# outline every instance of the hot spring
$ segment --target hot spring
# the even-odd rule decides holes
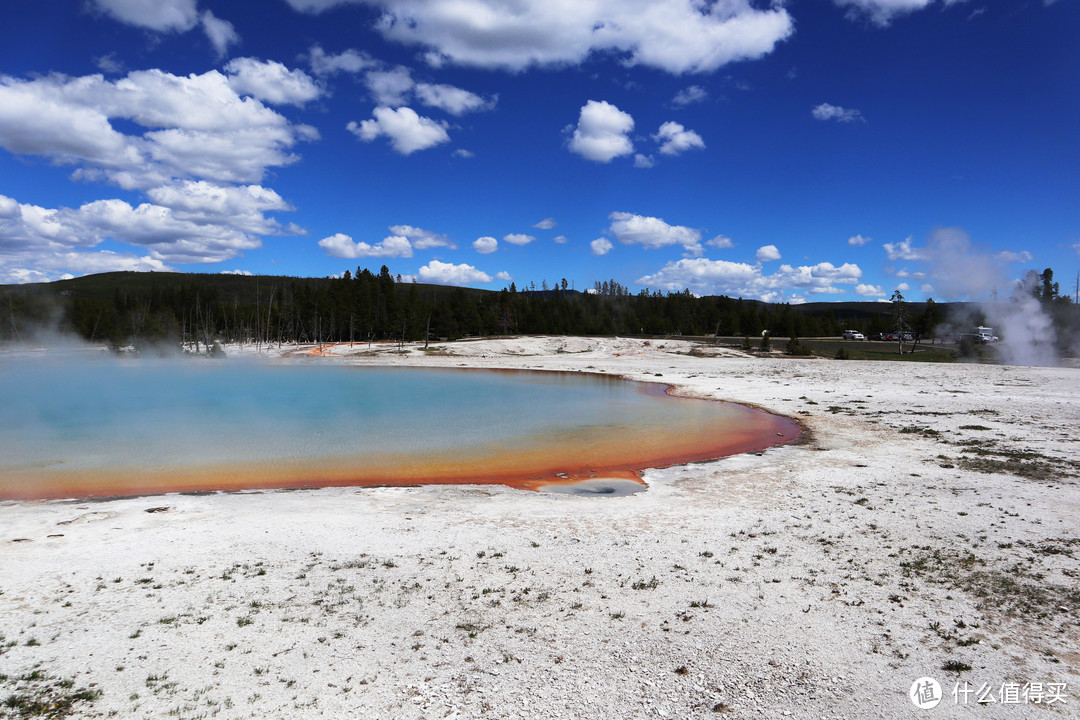
[[[642,489],[639,470],[757,450],[795,439],[799,428],[793,421],[740,405],[668,396],[665,386],[596,375],[541,372],[382,368],[240,362],[87,359],[60,361],[8,357],[0,363],[0,500],[115,496],[194,491],[351,486],[502,483],[516,488],[607,495]]]

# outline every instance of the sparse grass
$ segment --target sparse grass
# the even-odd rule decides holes
[[[1017,563],[1003,569],[994,568],[983,559],[971,553],[965,554],[936,550],[900,564],[905,577],[917,576],[931,582],[947,584],[970,593],[978,599],[981,607],[996,609],[1009,615],[1038,620],[1047,618],[1061,612],[1059,608],[1080,606],[1080,588],[1046,582],[1042,574],[1031,569],[1029,564]]]
[[[361,558],[357,559],[354,559],[330,566],[330,570],[336,572],[345,569],[362,569],[366,568],[371,564],[368,560]],[[302,575],[306,576],[306,572]]]
[[[913,426],[905,426],[898,431],[902,434],[921,434],[925,436],[934,437],[940,436],[940,432],[932,428],[920,426]]]
[[[905,343],[905,353],[902,355],[897,352],[897,343],[893,341],[843,341],[839,339],[801,339],[800,343],[817,356],[835,358],[842,348],[847,357],[838,359],[895,361],[906,362],[955,362],[956,354],[954,350],[937,346],[920,344],[915,353],[906,352],[911,346],[911,342]]]
[[[988,474],[1007,474],[1042,481],[1050,481],[1059,479],[1062,474],[1054,466],[1040,462],[1025,462],[1016,458],[1010,458],[1003,460],[986,457],[962,457],[959,462],[961,468],[970,471]]]
[[[1067,476],[1075,477],[1080,476],[1080,461],[1067,458],[1056,458],[1026,449],[1022,450],[999,447],[992,447],[993,443],[970,440],[963,443],[961,452],[967,456],[960,458],[959,463],[962,468],[975,472],[1007,474],[1042,481],[1055,481]]]
[[[648,582],[640,580],[633,583],[631,587],[635,590],[650,590],[655,589],[661,584],[654,574]]]
[[[956,660],[946,661],[942,666],[942,670],[949,672],[954,672],[958,674],[972,670],[972,666],[964,662]]]
[[[50,679],[43,673],[39,672],[31,679],[24,678],[11,694],[7,696],[0,707],[2,714],[17,718],[37,717],[56,718],[68,717],[75,711],[77,703],[94,703],[102,694],[101,689],[83,688],[72,690],[75,681],[68,679]]]

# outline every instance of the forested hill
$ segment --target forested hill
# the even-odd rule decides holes
[[[588,292],[573,291],[563,282],[551,287],[519,289],[514,285],[495,291],[402,282],[383,267],[378,274],[362,268],[341,278],[310,278],[205,274],[113,272],[42,284],[0,286],[0,340],[25,339],[41,328],[76,333],[86,339],[121,345],[164,342],[205,342],[216,337],[226,341],[301,342],[404,339],[504,334],[633,335],[697,335],[756,336],[766,329],[779,337],[837,335],[848,328],[870,333],[892,328],[890,303],[818,303],[803,305],[774,304],[719,296],[697,297],[689,293],[630,292],[616,281],[600,283]],[[921,303],[908,306],[913,316],[921,312]]]

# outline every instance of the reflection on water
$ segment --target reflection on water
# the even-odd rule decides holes
[[[646,489],[644,485],[630,480],[614,479],[587,479],[571,483],[543,485],[536,488],[540,491],[554,493],[584,496],[599,496],[620,497],[635,494]]]
[[[792,439],[798,431],[791,422],[740,406],[666,397],[657,386],[581,374],[351,367],[230,361],[81,359],[77,362],[0,359],[0,499],[264,487],[301,487],[329,485],[500,482],[527,487],[565,483],[583,493],[618,494],[641,468],[756,449]],[[628,478],[602,487],[580,481],[599,475]]]

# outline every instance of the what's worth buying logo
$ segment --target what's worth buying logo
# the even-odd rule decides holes
[[[942,689],[939,683],[931,677],[921,677],[913,682],[909,692],[909,696],[912,702],[920,709],[931,709],[937,706],[942,700]]]

